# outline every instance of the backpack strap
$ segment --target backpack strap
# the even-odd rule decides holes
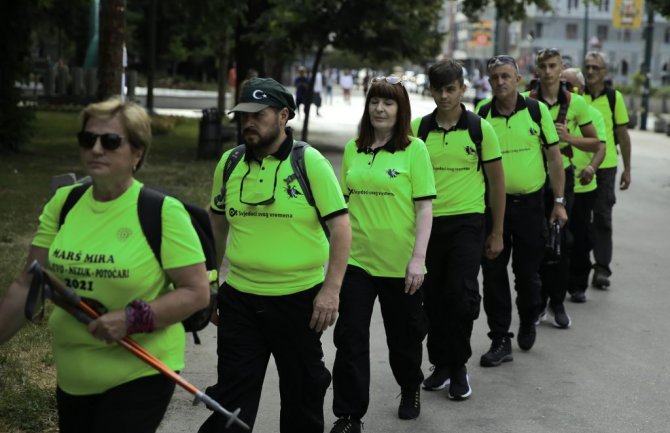
[[[306,148],[311,147],[305,142],[296,140],[294,142],[290,157],[291,164],[295,178],[298,182],[307,202],[315,209],[317,216],[326,236],[329,237],[329,230],[316,205],[307,174],[305,159],[304,155]]]
[[[419,138],[425,142],[430,132],[429,127],[430,129],[431,119],[434,119],[434,112],[426,115],[421,119],[418,130],[417,134],[417,138]]]
[[[571,101],[571,93],[568,89],[564,82],[560,82],[559,92],[563,93],[565,100],[560,104],[558,114],[555,122],[561,123],[565,123],[567,116],[567,112],[569,108]]]
[[[612,116],[612,131],[615,145],[618,145],[618,139],[615,128],[616,128],[615,112],[616,100],[616,92],[613,88],[609,86],[605,86],[604,90],[608,101]]]
[[[165,197],[165,195],[155,190],[145,187],[140,190],[138,201],[138,215],[141,228],[155,257],[162,268],[161,248],[162,240],[162,207]]]
[[[539,103],[536,99],[530,98],[525,98],[526,105],[531,118],[533,122],[537,124],[540,130],[540,136],[542,140],[546,143],[546,138],[543,131],[542,126],[542,117],[540,108]]]
[[[59,219],[59,223],[58,227],[60,228],[63,224],[67,215],[69,212],[79,200],[90,186],[91,186],[91,182],[86,182],[72,189],[66,198],[60,213]]]
[[[233,171],[244,155],[246,150],[246,145],[242,144],[234,148],[229,155],[224,165],[223,174],[223,180],[220,195],[222,203],[225,205],[226,190],[226,186],[227,182],[231,175]]]
[[[476,150],[478,158],[477,171],[481,170],[482,166],[482,147],[483,135],[481,125],[481,117],[470,111],[466,111],[467,120],[468,126],[468,131],[470,138],[475,145]]]

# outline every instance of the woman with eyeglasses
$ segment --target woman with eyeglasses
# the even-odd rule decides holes
[[[352,228],[352,248],[340,295],[340,315],[334,331],[334,340],[337,350],[333,371],[334,402],[333,411],[338,418],[331,432],[360,432],[363,417],[368,410],[370,377],[370,324],[375,298],[379,298],[389,351],[389,360],[394,377],[401,389],[401,398],[398,416],[402,419],[414,419],[420,415],[420,385],[423,379],[421,368],[423,340],[427,331],[427,322],[423,313],[421,287],[424,279],[426,250],[432,223],[432,200],[435,196],[435,185],[429,156],[424,142],[411,136],[410,122],[411,114],[408,94],[398,77],[379,77],[372,80],[362,118],[359,137],[348,142],[345,147],[340,182],[348,201]]]
[[[181,321],[209,303],[209,284],[199,239],[182,204],[166,196],[162,206],[162,265],[158,262],[142,232],[138,216],[138,199],[142,185],[134,176],[145,160],[151,141],[151,121],[144,109],[135,103],[113,99],[87,106],[82,113],[82,128],[78,136],[81,160],[92,182],[68,212],[61,224],[61,211],[70,194],[78,186],[60,187],[44,207],[37,232],[30,248],[27,263],[37,262],[52,272],[79,295],[104,306],[107,312],[85,326],[62,308],[55,308],[49,318],[49,327],[53,334],[53,351],[57,375],[57,406],[60,432],[154,432],[160,424],[174,390],[174,383],[115,343],[128,335],[172,369],[184,369],[185,334]],[[0,304],[0,343],[8,340],[24,323],[23,310],[31,280],[26,267],[11,284]]]

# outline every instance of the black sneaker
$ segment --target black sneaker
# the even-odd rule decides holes
[[[538,317],[535,322],[536,327],[537,326],[540,325],[544,320],[545,322],[547,315],[547,311],[545,307],[538,316]]]
[[[571,292],[570,298],[571,302],[576,303],[582,303],[586,302],[586,298],[585,293],[584,291],[579,290],[572,293]]]
[[[594,268],[594,271],[592,281],[592,286],[599,289],[603,290],[607,290],[610,285],[609,275],[607,275],[605,271],[601,270],[598,268]]]
[[[450,382],[450,369],[446,366],[431,366],[432,374],[423,381],[423,388],[427,390],[433,391],[440,390],[444,389]]]
[[[420,400],[420,391],[418,387],[414,388],[406,388],[401,390],[400,396],[401,400],[399,405],[398,414],[399,418],[405,420],[409,420],[418,418],[421,409]]]
[[[520,348],[526,351],[530,350],[533,346],[535,342],[536,336],[536,330],[534,322],[531,322],[527,324],[520,324],[519,331],[517,337],[517,341]]]
[[[510,336],[505,336],[505,337],[494,339],[488,352],[481,356],[480,361],[480,365],[483,367],[491,367],[498,366],[503,362],[508,362],[513,360]]]
[[[448,397],[453,400],[459,401],[467,399],[471,396],[472,392],[470,385],[466,367],[462,366],[461,368],[455,370],[452,374],[450,380],[450,384],[448,393]]]
[[[329,433],[361,433],[363,423],[359,420],[349,417],[341,417],[335,422],[333,427]]]
[[[571,318],[567,313],[563,304],[554,305],[549,304],[549,309],[554,318],[553,322],[555,327],[563,329],[569,328],[571,325]]]

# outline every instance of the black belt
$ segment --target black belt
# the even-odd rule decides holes
[[[543,189],[541,188],[534,192],[526,194],[507,194],[506,199],[508,203],[525,203],[534,201],[541,200],[543,196]]]

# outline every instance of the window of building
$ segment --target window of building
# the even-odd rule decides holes
[[[664,38],[665,43],[670,43],[670,26],[669,24],[666,28]]]
[[[597,36],[600,41],[604,41],[608,39],[608,26],[606,25],[598,25],[597,28],[597,33],[596,31]]]
[[[567,0],[567,4],[568,10],[573,9],[577,9],[579,5],[579,0]]]
[[[577,32],[578,28],[577,24],[573,23],[568,23],[570,24],[566,24],[566,39],[568,39],[573,40],[578,38]]]
[[[605,11],[605,12],[609,11],[609,8],[610,0],[600,0],[599,4],[598,2],[598,7],[599,11]]]
[[[534,33],[534,37],[537,38],[542,38],[543,36],[543,23],[541,22],[535,22]]]

